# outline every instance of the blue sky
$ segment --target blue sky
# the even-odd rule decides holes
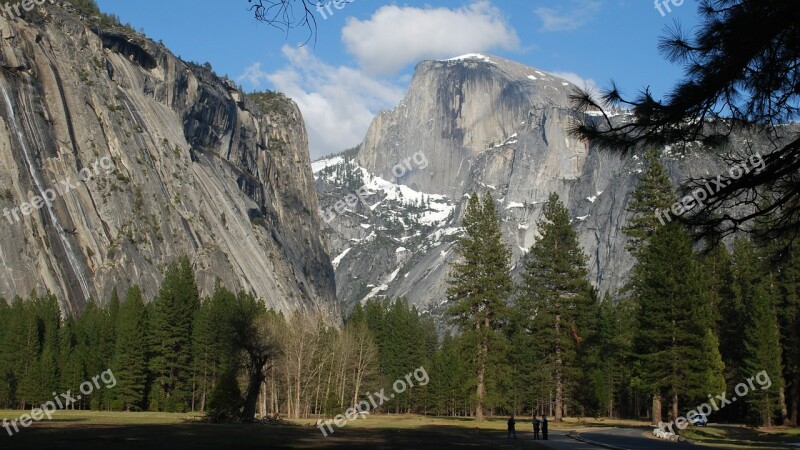
[[[300,46],[307,38],[306,30],[295,30],[287,34],[254,20],[247,0],[96,0],[103,12],[113,13],[156,40],[162,40],[177,56],[200,63],[210,62],[217,74],[230,76],[247,91],[270,89],[285,92],[299,104],[306,121],[313,158],[359,144],[373,116],[380,110],[393,108],[404,95],[416,62],[423,59],[443,59],[473,52],[494,54],[559,75],[581,84],[604,87],[613,79],[630,95],[647,86],[660,97],[682,76],[681,68],[665,61],[656,48],[665,28],[677,21],[689,31],[698,23],[696,1],[660,0],[661,13],[650,0],[452,0],[402,1],[354,0],[340,9],[323,10],[326,17],[318,16],[317,43]]]

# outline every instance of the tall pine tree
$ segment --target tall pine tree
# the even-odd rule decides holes
[[[634,294],[639,304],[639,325],[636,337],[636,348],[640,358],[641,377],[645,385],[658,395],[667,395],[672,401],[672,419],[678,418],[680,398],[689,401],[704,400],[707,394],[724,390],[724,380],[720,371],[721,361],[715,339],[710,339],[708,334],[712,327],[707,290],[702,282],[693,250],[691,238],[680,225],[672,223],[659,228],[651,237],[648,245],[639,254],[632,278]]]
[[[549,371],[554,386],[555,420],[562,421],[564,409],[565,387],[572,385],[577,381],[577,363],[576,358],[578,347],[591,331],[588,325],[593,298],[586,268],[586,258],[578,242],[577,234],[571,225],[568,212],[554,192],[544,207],[544,218],[538,224],[538,231],[541,236],[531,248],[526,262],[520,294],[516,300],[516,314],[528,318],[522,329],[535,337],[535,346],[539,349],[541,357],[540,364]]]
[[[486,193],[482,202],[476,193],[468,201],[462,225],[466,233],[458,239],[455,249],[460,258],[452,265],[447,293],[450,315],[454,324],[459,326],[464,337],[472,343],[475,352],[470,355],[475,367],[475,381],[476,385],[475,418],[483,421],[489,360],[497,360],[499,349],[504,347],[504,336],[498,331],[507,321],[507,302],[514,286],[510,274],[510,251],[503,241],[496,210],[496,206],[491,194]]]
[[[192,329],[195,313],[200,306],[199,295],[194,275],[188,258],[183,257],[168,267],[158,295],[152,305],[152,319],[150,324],[153,356],[150,363],[153,380],[151,391],[150,408],[169,411],[182,412],[189,409],[192,395]]]
[[[778,393],[783,389],[782,355],[780,341],[780,333],[774,303],[775,293],[770,287],[772,279],[766,278],[753,286],[747,309],[747,324],[745,329],[744,350],[744,370],[750,377],[755,376],[759,373],[765,372],[771,382],[770,386],[760,386],[750,391],[745,399],[748,409],[748,416],[754,424],[768,427],[774,425],[774,417],[781,411],[782,403]]]
[[[144,409],[145,391],[147,378],[148,358],[147,346],[146,309],[139,286],[133,286],[127,292],[125,301],[120,307],[116,325],[116,346],[113,361],[113,372],[117,381],[117,386],[114,392],[115,398],[114,403],[115,409],[122,409],[126,411],[138,411]]]
[[[675,195],[666,169],[661,161],[657,150],[653,149],[646,151],[644,158],[645,168],[638,178],[638,184],[631,195],[631,199],[627,207],[630,217],[622,231],[630,238],[626,247],[635,257],[639,250],[646,246],[654,232],[669,220],[667,216],[672,205],[675,201]]]

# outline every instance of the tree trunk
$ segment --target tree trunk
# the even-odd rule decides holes
[[[781,387],[779,390],[779,405],[781,413],[781,424],[785,426],[789,425],[790,421],[788,413],[787,404],[785,394],[785,388]]]
[[[775,411],[771,408],[766,408],[766,411],[762,410],[761,414],[762,416],[762,427],[772,427],[772,417]],[[766,391],[765,400],[765,405],[770,405],[770,393]]]
[[[672,407],[672,420],[676,420],[679,416],[679,406],[678,401],[679,401],[677,393],[676,392],[673,396]]]
[[[264,381],[266,377],[265,367],[270,357],[264,355],[256,356],[251,355],[250,362],[250,367],[248,371],[248,384],[241,418],[243,422],[252,422],[255,416],[258,398],[261,390],[261,385]]]
[[[791,394],[791,400],[790,398],[791,405],[790,422],[790,426],[794,427],[798,427],[798,413],[800,409],[800,405],[797,404],[800,403],[800,374],[796,374],[792,383]]]
[[[286,415],[293,418],[293,411],[294,411],[292,403],[293,398],[292,391],[292,387],[290,371],[289,372],[288,367],[285,371],[286,385],[286,396],[287,410]]]
[[[485,376],[486,358],[488,354],[488,348],[487,337],[485,336],[481,338],[479,346],[479,364],[477,378],[477,402],[475,415],[477,421],[484,421],[483,402],[485,391]],[[486,333],[490,332],[487,324],[486,329]],[[480,324],[478,327],[480,333]]]
[[[298,419],[301,418],[301,413],[302,409],[301,404],[302,404],[301,397],[302,392],[301,385],[301,367],[298,367],[298,370],[295,387],[295,413],[294,418]]]
[[[561,356],[561,350],[560,345],[557,340],[555,350],[556,357],[555,362],[555,422],[563,422],[563,362]],[[560,314],[556,314],[555,319],[556,339],[560,339]]]
[[[266,382],[261,384],[260,393],[260,414],[262,418],[267,417],[267,389]]]
[[[652,400],[652,425],[658,425],[662,420],[662,409],[661,398],[659,394],[655,393]]]
[[[321,380],[322,375],[322,371],[320,370],[317,375],[317,384],[315,392],[314,407],[314,413],[319,415],[320,409],[320,395],[322,383]]]
[[[362,355],[359,351],[359,360],[357,366],[355,379],[355,383],[353,397],[352,406],[355,407],[358,403],[358,397],[361,385],[363,373],[363,369],[362,364],[363,364]]]
[[[563,418],[563,382],[561,370],[559,366],[560,364],[560,359],[556,359],[556,368],[555,391],[555,405],[554,418],[555,422],[562,422]]]
[[[258,397],[260,392],[260,386],[263,382],[265,377],[263,373],[260,369],[251,373],[246,394],[244,407],[241,418],[243,422],[251,422],[254,420],[256,411]]]

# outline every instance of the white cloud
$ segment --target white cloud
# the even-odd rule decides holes
[[[393,74],[412,62],[427,58],[444,58],[472,52],[486,52],[495,49],[513,50],[519,47],[519,38],[514,30],[506,21],[499,10],[488,1],[482,0],[458,9],[401,7],[394,5],[381,7],[367,21],[350,17],[342,31],[342,40],[348,52],[354,56],[360,65],[370,74]]]
[[[586,90],[594,96],[600,93],[600,87],[596,81],[590,78],[584,78],[575,73],[571,72],[565,72],[555,71],[550,73],[554,76],[561,78],[570,82],[581,88]]]
[[[542,31],[571,31],[577,29],[590,22],[599,12],[604,4],[601,0],[579,0],[571,2],[568,8],[561,7],[559,9],[547,7],[540,7],[535,9],[534,12],[542,22]]]
[[[265,72],[257,62],[246,69],[237,80],[247,82],[254,88],[262,88],[264,82],[269,82],[275,90],[282,92],[294,100],[302,112],[309,136],[309,145],[312,159],[358,145],[362,141],[371,122],[378,111],[394,107],[403,98],[404,90],[390,82],[374,79],[355,69],[342,66],[333,66],[326,64],[310,53],[307,47],[299,48],[284,46],[282,50],[288,62],[287,66],[273,73]]]
[[[602,90],[599,84],[594,79],[588,78],[584,78],[574,72],[560,71],[549,72],[550,74],[568,81],[580,88],[589,93],[593,100],[597,101],[604,107],[609,107],[602,99]]]

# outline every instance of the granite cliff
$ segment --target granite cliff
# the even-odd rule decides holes
[[[232,81],[216,76],[209,67],[182,61],[163,46],[126,27],[83,15],[66,3],[39,7],[19,19],[0,19],[0,210],[5,211],[0,238],[0,297],[26,296],[32,289],[55,292],[65,314],[79,314],[88,298],[106,300],[115,286],[122,291],[134,284],[140,285],[149,299],[157,293],[164,267],[184,254],[192,261],[203,296],[212,292],[217,278],[231,290],[243,289],[263,298],[267,305],[286,312],[300,310],[319,313],[332,320],[338,319],[332,266],[320,238],[319,208],[309,161],[306,132],[300,112],[293,102],[277,93],[245,95]]]
[[[627,237],[621,232],[627,218],[626,207],[644,163],[635,153],[623,154],[600,150],[568,133],[576,120],[598,120],[595,114],[575,111],[569,98],[577,87],[570,82],[543,71],[494,56],[473,54],[442,61],[424,61],[418,64],[406,96],[394,110],[382,112],[374,120],[362,144],[354,151],[314,164],[322,209],[327,219],[328,246],[336,268],[337,291],[342,308],[348,311],[354,303],[376,295],[405,296],[420,308],[435,310],[444,302],[448,268],[454,257],[453,240],[458,235],[465,197],[474,192],[491,192],[498,202],[504,236],[513,253],[514,269],[535,240],[543,203],[555,191],[569,209],[588,260],[592,283],[603,292],[616,290],[625,282],[634,261],[625,249]],[[675,185],[689,178],[722,174],[728,169],[722,160],[699,144],[679,154],[668,147],[660,149]],[[335,205],[361,185],[357,202],[335,211]],[[752,140],[752,136],[732,136],[730,151]],[[628,120],[626,111],[614,111],[613,121]],[[342,173],[359,173],[359,179],[342,182]],[[415,156],[426,164],[414,164]]]

